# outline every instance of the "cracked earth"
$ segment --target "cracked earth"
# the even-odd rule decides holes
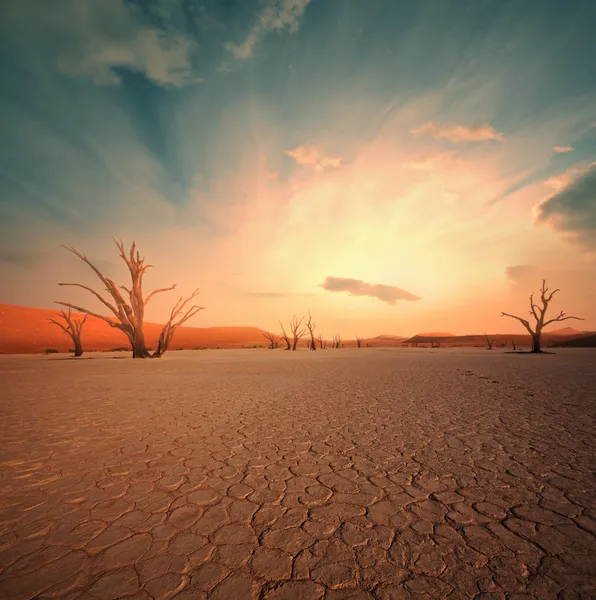
[[[163,359],[140,361],[93,353],[90,360],[32,356],[0,357],[0,466],[0,597],[4,599],[113,599],[308,600],[449,598],[454,599],[596,599],[596,353],[591,350],[561,350],[554,356],[520,356],[482,350],[346,349],[312,353],[254,350],[168,353]]]

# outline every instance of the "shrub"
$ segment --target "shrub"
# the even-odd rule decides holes
[[[59,353],[59,350],[54,348],[46,348],[44,352],[44,354],[48,355],[51,354]]]

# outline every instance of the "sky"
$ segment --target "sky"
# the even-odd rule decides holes
[[[126,285],[127,273],[111,238],[135,242],[153,268],[144,279],[147,291],[177,283],[177,291],[158,295],[147,310],[146,320],[161,322],[180,295],[200,287],[203,310],[187,324],[195,326],[248,325],[278,331],[278,323],[310,312],[323,334],[349,337],[443,331],[455,334],[525,332],[519,323],[501,316],[501,310],[527,317],[529,296],[546,278],[550,288],[560,288],[551,308],[586,318],[560,324],[596,331],[596,60],[596,3],[591,0],[366,0],[21,0],[0,5],[0,302],[52,309],[55,300],[72,301],[96,310],[102,306],[84,290],[57,286],[59,281],[101,286],[89,268],[60,245],[74,246],[108,276]]]

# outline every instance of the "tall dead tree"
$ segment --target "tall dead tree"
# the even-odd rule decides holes
[[[322,331],[321,333],[320,331],[315,338],[321,350],[326,349],[327,343],[328,342],[324,339]]]
[[[272,350],[278,348],[280,344],[281,339],[280,336],[270,332],[265,332],[262,334],[269,343],[268,348]]]
[[[549,305],[556,293],[561,290],[557,289],[549,293],[549,289],[546,285],[546,280],[542,280],[542,286],[540,290],[540,298],[541,306],[534,302],[534,294],[530,294],[530,309],[529,314],[534,318],[535,322],[533,326],[530,324],[529,320],[509,313],[502,312],[500,316],[505,316],[513,318],[521,322],[530,334],[532,338],[532,353],[541,353],[541,337],[544,327],[554,322],[558,322],[571,319],[580,320],[584,320],[583,318],[572,316],[568,316],[562,311],[555,317],[549,320],[545,320],[546,313]]]
[[[84,315],[83,319],[79,320],[73,319],[70,307],[67,314],[62,308],[56,318],[63,318],[64,324],[52,318],[48,318],[49,321],[62,329],[64,333],[68,335],[72,339],[74,346],[74,356],[79,357],[83,355],[83,350],[81,340],[81,335],[83,326],[88,318],[87,314]]]
[[[303,316],[299,321],[295,314],[289,324],[291,333],[292,350],[296,350],[299,341],[306,333],[306,329],[302,325],[304,318]]]
[[[280,320],[280,326],[282,330],[281,336],[283,340],[286,344],[286,346],[285,350],[291,350],[292,346],[291,340],[290,337],[285,330],[284,326],[283,325]]]
[[[357,335],[356,334],[355,338],[357,346],[357,348],[361,348],[362,344],[362,338],[361,338]]]
[[[142,288],[144,273],[153,266],[145,264],[145,259],[141,257],[133,240],[129,253],[125,251],[123,243],[114,240],[122,259],[127,266],[131,279],[130,288],[116,285],[113,280],[103,275],[87,258],[72,247],[62,246],[89,266],[104,285],[112,301],[108,301],[100,294],[91,288],[77,283],[61,283],[57,285],[79,287],[89,292],[99,300],[116,317],[107,317],[68,302],[57,302],[57,303],[102,320],[110,326],[123,332],[130,342],[134,358],[160,357],[166,350],[177,327],[200,311],[204,307],[192,306],[184,311],[188,302],[198,294],[197,289],[185,300],[181,297],[170,314],[170,318],[161,331],[158,348],[152,355],[146,346],[144,331],[144,315],[147,304],[157,294],[175,289],[176,285],[155,290],[145,297]],[[128,297],[127,301],[120,290],[124,291]]]
[[[315,331],[316,323],[312,319],[312,317],[309,312],[309,317],[306,326],[308,330],[310,338],[309,341],[309,350],[316,351],[316,344]]]

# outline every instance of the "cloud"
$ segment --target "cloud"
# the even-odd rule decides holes
[[[308,166],[320,171],[329,168],[338,168],[342,166],[343,162],[342,158],[323,155],[320,151],[313,147],[307,146],[299,146],[293,150],[287,151],[284,153],[293,158],[299,166]]]
[[[433,170],[439,167],[441,167],[453,162],[455,153],[452,151],[445,151],[443,152],[435,152],[422,154],[415,156],[412,160],[407,162],[402,165],[404,168],[418,170]]]
[[[494,140],[501,142],[504,141],[504,134],[496,130],[489,124],[479,124],[468,126],[464,125],[450,124],[439,125],[433,122],[429,122],[409,131],[415,136],[419,136],[427,134],[431,135],[435,139],[447,139],[452,142],[456,143],[463,142],[474,142]]]
[[[226,49],[231,52],[236,59],[245,60],[253,57],[256,46],[267,33],[277,30],[282,30],[287,29],[290,34],[296,33],[299,28],[300,20],[306,8],[312,0],[270,0],[269,4],[265,7],[257,19],[248,35],[242,43],[238,44],[230,42],[226,45]]]
[[[380,284],[371,284],[357,279],[333,277],[328,276],[325,281],[321,286],[324,290],[335,292],[348,292],[352,296],[369,296],[373,298],[377,298],[391,305],[396,305],[398,300],[418,301],[422,298],[398,287]]]
[[[552,149],[557,153],[569,153],[574,151],[576,149],[572,146],[556,146]]]
[[[596,163],[592,163],[589,167],[574,171],[575,177],[569,176],[569,181],[559,190],[536,207],[536,221],[540,223],[548,223],[557,230],[570,236],[591,249],[596,249]]]
[[[263,298],[278,298],[301,297],[311,297],[315,294],[311,293],[301,292],[249,292],[250,297],[251,296]]]
[[[530,265],[515,265],[505,267],[505,274],[510,283],[517,284],[523,284],[528,282],[528,280],[537,278],[538,269],[534,266]]]
[[[49,38],[57,68],[64,74],[71,77],[86,77],[98,85],[118,85],[121,79],[116,69],[126,69],[140,73],[158,85],[182,86],[187,83],[201,81],[192,73],[191,54],[193,47],[188,38],[177,32],[158,27],[150,22],[139,9],[124,0],[57,0],[51,4],[38,0],[20,0],[10,14],[11,22],[25,28],[36,37]]]

